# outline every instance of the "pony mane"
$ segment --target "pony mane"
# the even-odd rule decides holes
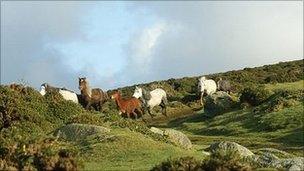
[[[151,98],[151,96],[150,91],[144,90],[146,89],[142,88],[142,94],[144,99],[146,100],[150,100]]]
[[[58,89],[66,91],[73,93],[76,93],[74,91],[70,90],[65,87],[63,87]]]
[[[86,85],[86,90],[88,94],[88,95],[90,98],[92,94],[90,86],[88,81],[87,80],[85,81]]]

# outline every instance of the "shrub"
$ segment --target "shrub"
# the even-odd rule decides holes
[[[170,170],[175,171],[180,170],[187,171],[198,170],[200,169],[202,165],[202,161],[197,160],[192,157],[181,157],[183,158],[175,159],[168,159],[167,161],[163,162],[160,164],[151,169],[153,171],[166,171]]]
[[[234,153],[227,153],[223,154],[219,153],[212,153],[211,156],[206,159],[202,161],[196,159],[192,157],[184,157],[176,159],[168,159],[167,161],[163,162],[150,170],[155,171],[166,171],[171,170],[173,171],[178,170],[183,170],[187,171],[198,170],[207,171],[212,170],[216,170],[243,171],[249,171],[253,170],[249,163],[242,159],[237,155]]]
[[[1,155],[0,164],[0,170],[31,170],[77,170],[83,167],[81,162],[75,160],[75,153],[73,149],[60,149],[58,144],[56,143],[55,139],[46,139],[42,140],[38,140],[34,142],[20,143],[13,145],[6,146],[0,145],[0,157]]]
[[[251,86],[246,88],[241,92],[240,101],[242,103],[247,103],[253,106],[256,106],[262,103],[270,96],[270,92],[267,90],[266,90],[264,86]]]
[[[206,170],[221,170],[240,171],[248,171],[253,170],[249,163],[248,163],[236,153],[231,151],[232,152],[227,152],[223,153],[219,152],[212,153],[210,157],[206,160],[204,162],[202,166],[203,169]]]
[[[64,100],[60,94],[54,92],[46,94],[45,96],[41,96],[39,92],[29,87],[18,86],[13,88],[6,86],[0,86],[0,142],[26,141],[39,136],[44,135],[52,130],[56,127],[60,126],[68,122],[73,116],[86,113],[86,111],[79,105],[69,101]]]

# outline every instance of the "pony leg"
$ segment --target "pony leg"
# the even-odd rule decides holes
[[[165,103],[162,102],[160,105],[162,109],[162,113],[164,116],[168,117],[166,111],[166,107]]]
[[[132,112],[135,118],[136,121],[138,117],[134,109],[133,112]]]
[[[200,98],[200,103],[203,107],[203,93],[201,93]]]
[[[130,118],[130,114],[131,113],[127,112],[127,117]]]
[[[140,116],[144,117],[143,116],[143,112],[141,108],[139,107],[135,109],[139,112]]]
[[[85,109],[88,110],[91,105],[91,102],[89,101],[86,106]]]
[[[99,104],[99,111],[102,112],[102,108],[103,102],[100,101]]]
[[[147,108],[149,114],[151,117],[152,119],[153,117],[153,116],[151,112],[150,107]]]

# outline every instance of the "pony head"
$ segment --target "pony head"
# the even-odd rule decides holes
[[[143,96],[142,92],[142,88],[136,86],[135,89],[133,96],[133,97],[138,98],[139,98]]]
[[[43,83],[40,88],[40,93],[43,97],[46,93],[46,90],[48,86],[48,84],[47,83]]]
[[[80,78],[79,76],[79,90],[81,91],[86,89],[87,85],[86,77]]]
[[[203,81],[207,80],[206,79],[206,78],[207,77],[203,76],[198,80]]]
[[[111,99],[116,99],[120,97],[120,92],[119,91],[115,91],[111,96]]]

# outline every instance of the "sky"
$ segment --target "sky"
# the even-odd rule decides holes
[[[225,1],[210,2],[204,1],[109,1],[1,1],[1,84],[18,83],[22,82],[39,89],[41,84],[46,82],[52,85],[78,91],[78,77],[87,77],[92,87],[98,87],[106,90],[124,86],[165,79],[201,75],[251,67],[291,60],[303,59],[303,1],[237,1],[233,2]]]

